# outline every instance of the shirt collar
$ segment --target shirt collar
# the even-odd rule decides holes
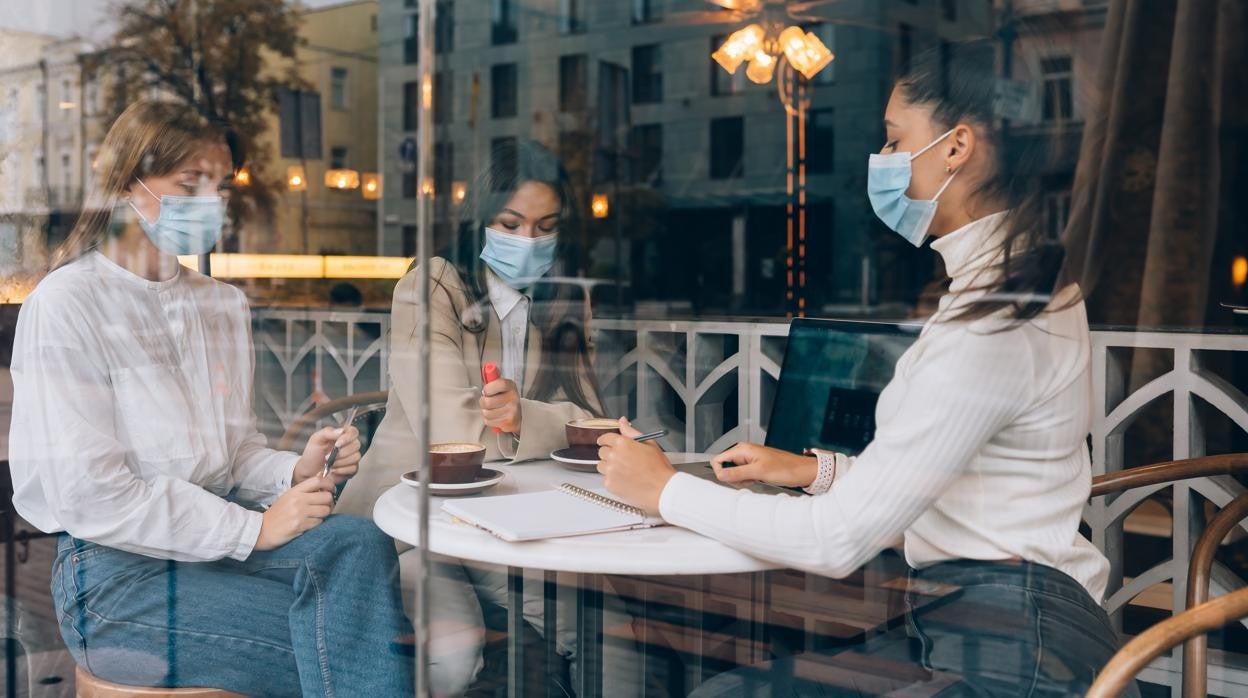
[[[90,252],[88,256],[93,262],[96,269],[101,273],[111,276],[131,285],[154,291],[164,291],[178,284],[183,277],[183,269],[181,264],[177,265],[172,276],[166,280],[153,281],[137,275],[114,262],[97,249]]]
[[[486,276],[487,291],[491,302],[500,319],[506,318],[521,301],[528,299],[525,295],[505,283],[491,270],[487,269]]]
[[[952,279],[977,270],[987,265],[1000,250],[999,233],[1004,232],[1002,224],[1008,211],[1001,211],[975,220],[952,232],[933,241],[930,246],[943,258],[947,275]]]

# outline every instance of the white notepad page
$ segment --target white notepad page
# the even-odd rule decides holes
[[[442,510],[459,519],[484,529],[504,540],[513,542],[582,535],[663,525],[662,519],[643,515],[638,511],[621,511],[616,508],[633,509],[616,502],[606,490],[572,488],[582,493],[599,496],[611,503],[595,501],[565,489],[464,500],[449,500],[443,503]]]

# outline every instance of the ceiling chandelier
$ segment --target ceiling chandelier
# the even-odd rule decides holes
[[[756,84],[765,84],[770,82],[781,59],[806,78],[810,80],[834,59],[834,55],[814,33],[806,31],[799,26],[785,26],[780,23],[771,23],[765,28],[757,23],[752,23],[730,35],[711,57],[727,72],[734,75],[743,63],[747,63],[746,77]]]

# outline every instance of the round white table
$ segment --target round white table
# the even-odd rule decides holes
[[[522,631],[523,568],[546,570],[545,607],[546,667],[554,663],[555,572],[581,573],[577,588],[577,651],[579,671],[576,680],[578,696],[601,694],[602,591],[600,575],[703,575],[766,571],[780,567],[688,530],[670,526],[516,543],[506,542],[477,527],[457,521],[441,509],[442,497],[431,496],[428,537],[430,552],[454,558],[509,566],[509,686],[511,695],[522,693]],[[583,487],[602,487],[602,475],[575,471],[554,461],[537,461],[513,465],[486,464],[505,473],[505,480],[476,497],[486,497],[548,490],[567,482]],[[384,493],[376,502],[373,514],[376,524],[394,539],[418,546],[419,490],[402,482]],[[674,463],[689,463],[707,459],[699,454],[669,454]]]

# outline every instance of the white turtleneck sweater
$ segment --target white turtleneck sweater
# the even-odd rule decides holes
[[[822,495],[807,497],[774,496],[727,488],[682,473],[672,478],[661,495],[660,512],[668,522],[702,533],[762,559],[833,577],[846,576],[902,537],[908,564],[918,568],[955,559],[994,561],[1018,558],[1054,567],[1079,581],[1099,603],[1105,592],[1109,565],[1105,557],[1078,532],[1082,509],[1090,492],[1091,474],[1086,438],[1090,428],[1092,399],[1089,332],[1083,302],[1069,303],[1078,291],[1073,286],[1054,298],[1051,311],[1014,328],[997,316],[971,322],[948,321],[950,311],[975,297],[999,251],[1003,212],[980,219],[933,242],[952,280],[951,288],[915,343],[898,361],[894,378],[882,392],[876,409],[876,437]]]

